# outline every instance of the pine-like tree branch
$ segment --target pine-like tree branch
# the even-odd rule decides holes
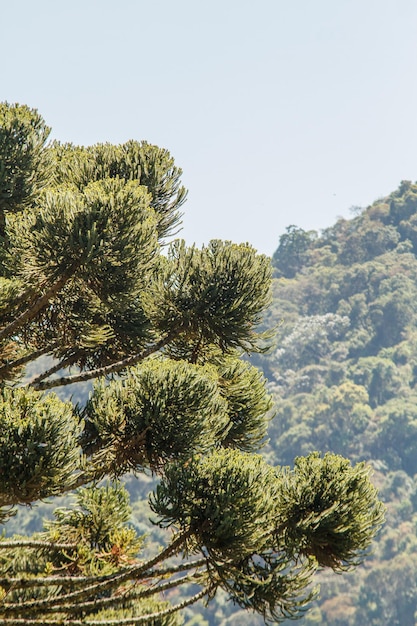
[[[62,275],[43,295],[38,297],[32,305],[27,308],[17,317],[0,331],[0,341],[14,334],[17,330],[36,317],[36,316],[43,308],[47,306],[49,302],[65,285],[72,276],[78,264],[72,267]]]
[[[40,611],[45,614],[60,613],[65,613],[68,615],[82,613],[100,609],[116,608],[119,604],[125,604],[129,597],[129,589],[124,589],[122,594],[78,603],[71,602],[42,608]],[[156,583],[136,593],[131,600],[138,600],[150,597],[181,586],[187,584],[198,584],[198,579],[201,578],[201,574],[194,574],[181,577],[158,585]],[[14,611],[20,612],[25,610],[25,603],[4,605],[8,612]],[[131,590],[135,587],[139,581],[133,581],[131,585]],[[38,612],[31,607],[31,613]]]
[[[33,288],[29,288],[19,296],[13,301],[3,308],[1,312],[3,317],[14,311],[22,304],[24,303],[27,308],[32,302],[36,301],[36,292],[34,292]],[[40,285],[41,290],[44,285]]]
[[[40,357],[51,353],[53,349],[57,347],[58,343],[53,343],[46,347],[32,352],[25,355],[16,360],[4,363],[0,368],[0,378],[11,370],[18,367],[22,366],[35,360]]]
[[[59,586],[63,588],[66,587],[85,585],[106,580],[107,576],[48,576],[50,577],[28,578],[22,578],[4,577],[0,578],[0,586],[4,588],[23,589],[38,587]],[[203,558],[173,566],[152,571],[146,571],[143,576],[147,579],[158,578],[162,578],[201,567],[206,564],[206,559]]]
[[[30,381],[30,386],[37,388],[37,385],[42,381],[55,373],[60,370],[70,365],[72,360],[69,358],[65,358],[60,361],[54,365],[44,372],[43,372]]]
[[[2,623],[6,626],[63,626],[64,623],[67,626],[95,626],[120,626],[118,625],[138,626],[146,624],[150,621],[171,615],[195,603],[201,599],[211,591],[211,587],[206,587],[193,596],[177,604],[172,606],[167,609],[149,614],[136,617],[124,618],[117,618],[110,620],[90,620],[86,622],[83,620],[75,620],[67,619],[63,622],[61,617],[57,620],[33,619],[18,618],[14,619],[3,618]]]
[[[45,541],[25,540],[11,540],[9,541],[0,541],[0,549],[30,548],[37,549],[41,548],[55,550],[64,550],[75,549],[77,546],[77,544],[71,543],[57,543]]]
[[[144,350],[112,364],[70,376],[58,378],[53,380],[40,382],[36,384],[32,382],[27,385],[32,387],[37,390],[45,390],[61,386],[64,386],[97,378],[120,372],[130,366],[132,366],[143,360],[152,354],[157,352],[170,342],[179,332],[173,332],[168,335],[155,344],[150,345]]]
[[[79,590],[53,598],[30,601],[16,605],[11,605],[7,606],[3,604],[3,610],[10,612],[14,610],[22,611],[23,609],[33,612],[38,612],[42,610],[49,610],[50,607],[57,606],[62,606],[63,603],[78,603],[93,596],[116,587],[122,583],[144,575],[150,569],[159,563],[176,554],[187,539],[191,535],[191,531],[187,530],[179,535],[163,550],[153,558],[144,563],[126,568],[114,574],[110,574],[100,581]]]

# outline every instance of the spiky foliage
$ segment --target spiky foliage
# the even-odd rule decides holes
[[[80,451],[78,440],[81,433],[81,425],[74,414],[72,405],[61,401],[53,394],[43,396],[31,389],[12,389],[4,388],[0,393],[0,497],[1,505],[11,505],[18,502],[28,504],[45,497],[61,493],[62,485],[71,483],[73,475],[79,464]]]
[[[359,560],[382,521],[381,507],[363,466],[351,467],[342,457],[299,459],[294,471],[272,468],[256,452],[265,440],[271,405],[262,375],[242,358],[244,353],[265,350],[265,338],[256,328],[269,301],[271,272],[269,260],[247,244],[213,241],[200,250],[175,240],[164,253],[167,238],[177,227],[186,193],[180,183],[181,173],[167,151],[143,142],[88,147],[45,143],[49,130],[38,113],[24,106],[0,105],[0,520],[4,520],[18,504],[29,505],[45,497],[76,491],[76,501],[58,510],[41,535],[0,540],[0,619],[5,626],[69,624],[176,626],[180,609],[223,588],[235,603],[273,621],[296,617],[313,595],[310,585],[315,568],[322,564],[336,569]],[[98,484],[101,479],[116,480],[131,471],[139,480],[142,472],[151,472],[162,479],[151,499],[156,524],[172,530],[161,552],[144,559],[143,540],[128,523],[129,509],[126,492],[117,482]],[[89,380],[95,381],[89,400],[83,407],[62,400],[47,390]],[[181,589],[181,599],[172,605],[159,599],[160,593]],[[30,380],[25,374],[25,366],[34,363],[39,367]]]
[[[45,143],[49,135],[50,131],[37,111],[25,106],[13,105],[3,102],[0,106],[1,123],[0,128],[0,215],[3,222],[6,211],[10,212],[19,211],[32,205],[40,191],[48,184],[52,171],[49,167],[50,161],[48,152],[44,150]]]
[[[347,569],[362,562],[369,546],[374,527],[381,524],[383,516],[382,505],[377,501],[375,488],[368,479],[370,469],[360,462],[353,468],[349,461],[338,455],[327,453],[322,459],[318,453],[313,453],[305,457],[296,458],[294,470],[283,472],[279,498],[282,506],[283,522],[278,521],[277,533],[283,535],[287,549],[295,553],[314,556],[320,566],[328,566],[335,570]]]

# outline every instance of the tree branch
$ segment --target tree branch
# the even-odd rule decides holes
[[[110,608],[115,608],[119,604],[125,604],[129,597],[129,590],[125,589],[122,594],[115,596],[101,598],[79,603],[75,602],[65,603],[53,606],[45,607],[39,611],[50,614],[57,613],[76,614],[80,612],[87,612],[91,610]],[[186,584],[197,584],[201,574],[194,574],[181,577],[158,585],[157,583],[142,590],[137,592],[132,598],[132,600],[138,600],[152,596]],[[25,602],[18,604],[4,605],[8,612],[14,611],[20,612],[25,610]],[[137,583],[133,581],[131,588],[133,589]],[[33,606],[30,613],[34,612]]]
[[[168,616],[200,600],[211,591],[212,587],[208,586],[190,598],[183,601],[164,610],[150,614],[144,615],[138,617],[122,618],[117,618],[110,620],[90,620],[86,622],[83,620],[77,620],[65,619],[64,623],[61,617],[57,620],[33,619],[20,618],[16,619],[12,618],[10,619],[6,618],[1,621],[6,626],[61,626],[65,623],[66,626],[94,626],[119,626],[120,624],[128,626],[139,626],[153,620]]]
[[[41,356],[43,356],[49,353],[59,344],[53,343],[45,348],[37,350],[33,352],[19,358],[14,361],[7,362],[0,367],[0,377],[4,374],[13,369],[19,367],[28,363],[35,360]]]
[[[72,266],[69,270],[62,275],[44,294],[36,299],[32,306],[30,306],[22,313],[0,331],[0,341],[14,334],[16,330],[35,317],[64,286],[74,273],[76,267]]]
[[[61,369],[68,366],[71,362],[71,358],[66,358],[57,363],[44,372],[40,374],[36,377],[30,381],[29,385],[35,387],[42,381],[47,378]]]
[[[6,315],[14,310],[15,311],[23,302],[27,306],[31,304],[32,302],[36,300],[36,293],[33,288],[29,288],[14,300],[2,309],[2,316],[6,316]],[[40,284],[38,288],[42,289],[44,285]]]
[[[75,549],[77,546],[77,544],[71,543],[56,543],[44,541],[24,540],[11,540],[9,541],[0,541],[0,549],[27,548],[31,548],[36,549],[40,548],[62,550]]]
[[[149,346],[141,352],[130,356],[122,360],[112,364],[70,376],[60,378],[49,381],[40,382],[36,384],[30,383],[26,386],[31,386],[37,390],[44,390],[54,388],[60,386],[64,386],[100,377],[119,372],[143,360],[152,354],[157,352],[170,342],[180,331],[169,334],[158,342]]]
[[[191,534],[190,529],[178,535],[173,542],[153,558],[144,563],[126,568],[114,574],[109,575],[97,582],[80,590],[65,594],[59,597],[30,601],[16,605],[17,609],[12,609],[12,605],[2,605],[6,611],[18,610],[22,611],[23,609],[35,612],[46,610],[54,606],[61,606],[65,602],[78,602],[113,588],[126,581],[142,576],[151,568],[173,555],[177,553],[182,545]]]
[[[108,578],[104,576],[48,576],[50,577],[30,578],[12,578],[6,577],[0,578],[0,586],[4,588],[23,589],[27,589],[35,587],[42,587],[53,586],[68,587],[80,585],[84,585],[96,582],[102,582]],[[184,563],[171,567],[163,568],[153,571],[146,571],[144,575],[147,579],[159,577],[163,577],[201,567],[206,564],[206,559],[202,558]]]

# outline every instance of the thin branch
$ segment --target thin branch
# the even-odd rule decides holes
[[[172,575],[178,573],[190,570],[191,569],[196,569],[205,565],[207,562],[206,558],[201,558],[193,561],[189,561],[172,567],[162,568],[154,571],[146,572],[146,578],[150,578],[158,576]]]
[[[109,374],[117,373],[143,360],[152,354],[160,350],[174,338],[177,332],[172,332],[155,344],[153,344],[141,352],[130,356],[122,360],[112,364],[77,374],[48,381],[41,382],[37,384],[30,383],[27,385],[32,387],[37,390],[44,390],[54,388],[60,386],[64,386],[96,378],[105,376]]]
[[[27,354],[14,361],[7,362],[0,367],[0,376],[15,368],[19,367],[28,363],[35,360],[41,356],[43,356],[51,352],[57,345],[57,342],[46,347]]]
[[[28,589],[36,587],[46,587],[50,586],[71,587],[88,584],[98,580],[102,580],[102,577],[86,576],[48,576],[50,577],[32,578],[8,578],[6,577],[0,578],[0,586],[6,589]]]
[[[24,540],[11,540],[9,541],[0,541],[0,549],[28,548],[38,549],[40,548],[49,549],[64,550],[75,549],[77,546],[77,544],[71,543],[56,543],[44,541]]]
[[[0,586],[4,588],[25,589],[36,587],[58,586],[63,587],[68,587],[80,585],[84,585],[96,582],[101,582],[108,577],[98,576],[48,576],[50,577],[30,578],[0,578]],[[150,571],[146,571],[143,576],[148,579],[172,575],[192,569],[196,569],[206,564],[206,559],[202,558],[180,564],[176,566]]]
[[[79,602],[86,599],[115,587],[122,583],[145,574],[150,569],[179,551],[181,546],[191,534],[190,529],[177,536],[171,544],[154,557],[146,562],[138,565],[135,565],[104,577],[101,582],[96,582],[80,590],[65,594],[59,597],[25,602],[18,605],[20,611],[25,610],[31,610],[37,612],[40,610],[47,609],[52,606],[61,606],[63,602]],[[11,605],[6,610],[12,611]]]
[[[2,309],[2,316],[5,316],[17,308],[24,302],[26,306],[30,306],[31,303],[36,300],[36,293],[33,288],[29,288],[14,300]],[[44,284],[39,286],[40,290],[45,286],[46,282],[44,280]]]
[[[75,620],[67,619],[63,622],[62,617],[57,620],[34,619],[36,620],[22,618],[14,619],[3,618],[2,623],[6,626],[61,626],[64,624],[67,626],[94,626],[120,626],[118,625],[139,626],[148,623],[149,621],[159,619],[170,615],[190,605],[195,603],[201,599],[211,591],[212,587],[206,587],[190,598],[185,600],[162,611],[136,617],[124,618],[118,618],[110,620],[90,620],[87,622],[84,620]]]
[[[68,358],[70,357],[64,359],[52,366],[47,370],[43,372],[30,381],[29,385],[36,388],[36,385],[53,374],[67,366],[71,364],[72,358]]]
[[[213,586],[211,585],[202,589],[201,591],[190,598],[183,601],[163,611],[158,612],[139,618],[140,622],[135,617],[131,623],[137,625],[146,623],[152,619],[158,619],[162,617],[165,617],[181,610],[186,607],[195,603],[212,591]],[[94,621],[88,622],[92,626],[118,626],[118,624],[128,624],[130,623],[129,619],[122,619],[117,621],[111,620],[101,621]]]
[[[71,267],[68,271],[63,274],[43,295],[37,298],[37,300],[22,313],[0,331],[0,341],[14,334],[16,330],[23,326],[26,323],[34,318],[65,285],[72,275],[76,267]]]
[[[135,601],[140,599],[147,598],[152,596],[186,584],[197,584],[201,574],[183,576],[161,584],[155,584],[135,593],[133,597],[129,599],[129,589],[126,589],[123,593],[116,596],[106,597],[78,603],[71,602],[47,607],[40,610],[44,613],[65,613],[70,615],[93,610],[109,608],[116,608],[118,604],[124,604],[131,599]],[[25,603],[6,605],[3,605],[8,612],[12,611],[21,612],[25,607]],[[131,589],[134,589],[136,583],[132,583]],[[31,612],[35,612],[32,607]]]

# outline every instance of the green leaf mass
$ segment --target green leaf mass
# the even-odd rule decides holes
[[[251,355],[260,360],[271,347],[272,332],[264,324],[272,293],[273,264],[247,243],[213,240],[200,249],[174,237],[177,233],[186,192],[181,183],[181,170],[167,151],[146,142],[129,141],[121,145],[99,144],[88,147],[46,142],[50,131],[37,111],[22,105],[0,104],[0,520],[3,524],[20,506],[44,506],[44,499],[60,496],[53,518],[45,521],[43,530],[28,527],[21,535],[0,538],[0,622],[6,626],[29,625],[180,626],[181,611],[204,599],[215,602],[223,594],[239,607],[272,623],[300,616],[316,594],[311,582],[318,566],[340,570],[361,562],[383,520],[382,506],[364,463],[353,464],[343,456],[311,454],[297,460],[294,469],[273,463],[267,436],[274,412],[266,378],[248,360]],[[324,394],[318,409],[323,424],[333,412],[341,424],[341,436],[349,427],[344,411],[351,408],[355,430],[364,431],[367,422],[365,380],[375,405],[395,395],[399,380],[393,367],[362,360],[354,380]],[[348,333],[349,310],[361,317],[364,307],[358,289],[357,298],[329,317],[311,310],[309,323],[289,334],[277,359],[283,368],[301,364],[317,341],[321,348],[308,364],[315,368],[323,358],[343,353],[333,350],[332,340]],[[369,315],[377,336],[390,348],[402,333],[414,300],[402,312],[386,284]],[[277,262],[280,273],[290,279],[307,263],[314,238],[290,229]],[[151,490],[147,515],[144,502],[130,501],[121,481],[144,496]],[[374,250],[397,244],[392,231],[388,237],[370,238]],[[157,543],[143,535],[149,513],[159,534]],[[380,423],[391,438],[395,435],[389,416]],[[289,259],[297,260],[292,272],[284,268]],[[398,290],[407,291],[407,281],[398,280]],[[359,333],[355,338],[357,350],[365,340]],[[409,211],[399,203],[394,212]],[[390,382],[382,392],[381,380]]]

